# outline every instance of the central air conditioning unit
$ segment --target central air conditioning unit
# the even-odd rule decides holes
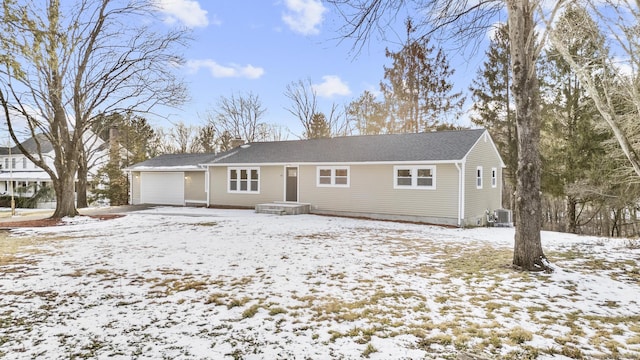
[[[498,209],[494,210],[494,226],[505,227],[511,227],[512,223],[511,210],[505,209]]]

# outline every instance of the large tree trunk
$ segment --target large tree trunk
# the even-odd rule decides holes
[[[540,130],[541,122],[538,95],[538,85],[536,67],[536,41],[534,29],[534,5],[525,0],[508,0],[507,5],[509,16],[509,31],[513,80],[513,92],[516,110],[516,125],[518,141],[518,168],[516,174],[515,240],[513,265],[518,268],[530,271],[551,270],[542,249],[540,234],[542,225],[541,202],[541,162],[539,154]]]
[[[53,181],[56,194],[56,198],[57,204],[52,218],[72,217],[78,215],[78,212],[76,208],[74,192],[75,192],[75,172],[68,172],[68,171],[61,174],[58,179]]]
[[[577,215],[576,210],[577,206],[577,202],[575,198],[571,196],[567,197],[567,222],[568,220],[566,231],[570,233],[577,234]]]
[[[77,190],[76,188],[77,196],[77,208],[88,208],[87,197],[87,185],[88,181],[87,180],[88,172],[87,165],[85,161],[81,161],[78,168],[77,185]]]

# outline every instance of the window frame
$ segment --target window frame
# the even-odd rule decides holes
[[[316,166],[316,187],[333,187],[346,188],[350,187],[350,174],[351,176],[350,166]],[[338,175],[336,172],[346,170],[346,176]],[[337,183],[336,179],[345,179],[346,183]],[[321,175],[321,171],[330,171],[329,175]],[[329,183],[322,183],[320,179],[329,179]]]
[[[498,171],[496,167],[492,167],[494,168],[491,168],[491,186],[492,188],[496,188],[497,186],[497,181]]]
[[[483,167],[481,166],[477,166],[476,171],[476,189],[482,189],[483,187]]]
[[[430,190],[436,190],[437,187],[436,182],[436,176],[437,172],[436,169],[436,165],[396,165],[393,169],[393,181],[394,189],[407,189]],[[418,175],[420,170],[430,170],[431,174],[431,185],[418,185],[418,178],[429,178],[427,177],[418,177]],[[398,176],[399,171],[407,171],[408,169],[410,173],[411,185],[398,185],[398,179],[400,178],[405,179],[410,178],[405,176]]]
[[[242,194],[260,194],[260,167],[227,167],[227,193]],[[236,174],[235,183],[235,189],[232,189],[232,179],[231,175],[234,170]],[[242,172],[244,171],[247,177],[244,181],[245,183],[246,189],[242,189],[243,185],[243,181]],[[256,190],[252,190],[252,185],[255,181],[256,185]],[[257,178],[253,180],[252,176],[254,171],[255,171]]]

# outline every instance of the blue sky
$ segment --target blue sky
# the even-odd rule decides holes
[[[200,125],[205,123],[205,115],[213,109],[219,98],[251,92],[258,95],[267,111],[264,122],[286,126],[291,132],[289,139],[297,138],[302,132],[299,121],[285,110],[291,103],[284,93],[288,83],[309,79],[316,90],[321,111],[329,112],[332,103],[345,104],[358,97],[365,90],[378,91],[380,82],[383,78],[383,66],[391,64],[384,55],[385,46],[396,51],[404,39],[402,17],[398,18],[399,37],[388,36],[391,40],[370,42],[356,57],[351,51],[353,43],[349,40],[339,41],[339,29],[343,21],[332,8],[318,0],[280,0],[266,1],[244,0],[227,1],[215,0],[157,0],[163,9],[162,16],[169,25],[187,26],[192,29],[194,40],[184,54],[188,64],[180,71],[189,88],[191,100],[180,108],[163,110],[169,120],[156,119],[153,125],[169,127],[171,122],[182,121],[188,124]],[[458,90],[465,90],[476,73],[476,69],[481,60],[472,61],[451,55],[449,59],[456,72],[452,79]],[[467,99],[466,108],[471,103]]]

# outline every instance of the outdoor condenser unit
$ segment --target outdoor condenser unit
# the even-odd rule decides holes
[[[512,226],[511,210],[505,209],[497,209],[494,211],[495,221],[494,225],[497,226],[503,226],[507,227]]]

